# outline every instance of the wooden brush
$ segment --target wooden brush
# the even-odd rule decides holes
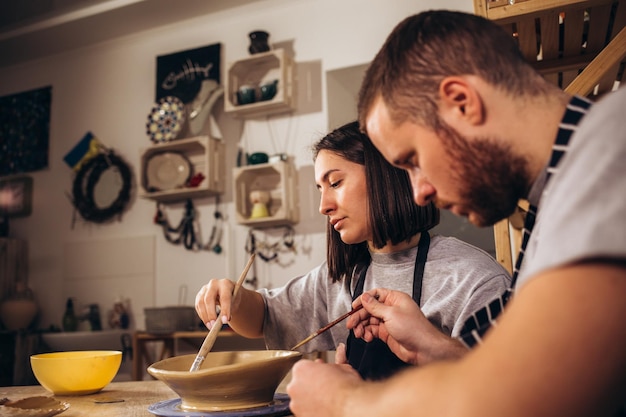
[[[298,343],[293,347],[289,350],[295,350],[301,346],[307,343],[322,333],[328,330],[334,326],[347,318],[361,309],[362,309],[363,305],[359,305],[347,313],[346,313],[323,327],[317,330]]]
[[[217,338],[217,336],[222,326],[219,316],[215,323],[205,338],[193,363],[190,368],[190,373],[198,370],[204,361],[207,353],[211,350]],[[233,292],[233,299],[242,285],[253,262],[255,257],[255,253],[253,253],[235,285]]]

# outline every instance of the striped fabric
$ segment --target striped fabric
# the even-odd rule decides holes
[[[521,246],[514,268],[511,285],[503,294],[475,313],[466,321],[461,332],[460,340],[469,348],[481,343],[483,337],[491,327],[497,324],[496,319],[513,295],[515,286],[523,260],[525,251],[534,225],[538,209],[535,205],[530,204],[523,229]],[[544,188],[551,176],[558,171],[558,164],[566,152],[571,137],[576,130],[580,121],[588,111],[591,105],[590,101],[584,98],[576,96],[571,99],[567,107],[559,128],[547,169],[546,181]]]

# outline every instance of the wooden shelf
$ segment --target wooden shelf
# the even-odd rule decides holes
[[[225,170],[224,151],[224,145],[221,140],[202,136],[176,140],[169,142],[157,144],[142,151],[141,160],[141,197],[155,200],[161,202],[175,202],[195,198],[199,198],[222,194],[224,190],[224,174]],[[205,177],[197,187],[186,187],[169,190],[151,191],[147,187],[146,167],[149,160],[154,156],[166,152],[179,153],[187,158],[192,166],[191,176],[202,172]]]
[[[225,112],[240,118],[256,118],[269,115],[290,112],[295,109],[295,97],[294,64],[292,60],[283,49],[277,49],[255,54],[230,64],[225,79],[225,97],[224,102]],[[257,88],[278,79],[277,92],[272,99],[264,101],[258,101],[248,104],[238,104],[237,97],[237,92],[240,87],[247,86]]]

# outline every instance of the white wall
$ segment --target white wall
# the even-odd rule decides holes
[[[154,238],[153,258],[142,256],[143,261],[155,263],[140,270],[155,271],[144,289],[132,284],[121,290],[121,296],[132,299],[145,299],[145,291],[151,291],[154,306],[178,304],[180,286],[187,286],[186,304],[191,305],[198,288],[213,277],[236,277],[248,258],[244,250],[247,228],[234,224],[230,171],[235,161],[235,148],[241,139],[247,150],[274,153],[266,122],[251,121],[246,124],[244,137],[227,137],[227,191],[223,196],[221,208],[229,217],[221,254],[191,252],[167,242],[152,221],[156,203],[134,197],[120,222],[103,225],[90,224],[79,220],[71,228],[73,208],[65,194],[71,190],[72,172],[61,159],[87,131],[91,131],[106,145],[113,148],[131,164],[138,180],[140,150],[151,145],[144,131],[145,120],[155,97],[155,66],[156,56],[221,42],[223,64],[248,56],[248,31],[262,28],[270,33],[270,43],[291,43],[296,63],[321,62],[321,82],[324,87],[326,71],[367,63],[371,59],[395,24],[408,15],[434,7],[472,11],[471,0],[425,1],[419,0],[268,0],[196,18],[187,21],[15,66],[0,68],[0,95],[11,94],[49,85],[53,86],[48,169],[28,174],[34,178],[34,203],[32,216],[11,221],[11,236],[28,240],[30,249],[29,283],[36,294],[42,310],[40,327],[60,323],[66,297],[74,296],[82,303],[100,302],[103,314],[112,306],[113,301],[84,285],[73,287],[67,283],[67,270],[85,270],[84,260],[67,253],[68,248],[83,245],[96,251],[106,242],[113,244],[119,240]],[[327,131],[328,116],[325,104],[319,112],[272,118],[270,122],[278,145],[294,157],[300,172],[302,222],[296,226],[298,253],[288,267],[256,261],[260,286],[277,286],[319,264],[325,257],[324,219],[317,212],[317,194],[312,183],[310,145]],[[214,199],[196,200],[205,240],[212,224]],[[168,212],[173,223],[178,223],[180,212],[178,205]],[[134,311],[138,327],[143,327],[142,312]],[[323,87],[319,93],[326,102]]]

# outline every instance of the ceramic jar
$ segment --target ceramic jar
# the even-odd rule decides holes
[[[254,54],[269,51],[270,48],[268,42],[269,33],[259,30],[249,33],[250,42],[249,49],[250,54]]]
[[[9,330],[14,331],[26,329],[32,324],[35,319],[38,312],[38,307],[33,294],[30,289],[18,283],[15,293],[0,304],[0,318],[5,327]]]

